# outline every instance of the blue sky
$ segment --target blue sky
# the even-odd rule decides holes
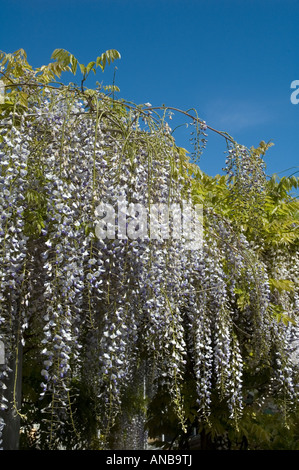
[[[52,51],[56,48],[63,48],[73,53],[81,63],[87,63],[108,49],[117,49],[123,57],[107,69],[103,75],[99,70],[96,79],[111,84],[116,71],[116,83],[120,89],[119,97],[139,104],[149,102],[154,106],[167,105],[185,110],[195,108],[198,114],[209,126],[229,133],[240,143],[249,147],[258,145],[261,140],[272,141],[275,145],[267,152],[266,161],[268,174],[277,173],[287,175],[299,170],[299,105],[291,104],[291,82],[299,79],[299,1],[295,0],[58,0],[0,0],[1,10],[0,49],[10,53],[22,47],[27,51],[29,62],[35,67],[49,62]],[[209,174],[221,173],[224,166],[226,145],[224,139],[215,133],[209,132],[207,146],[198,165]],[[190,128],[183,125],[174,134],[178,145],[193,151],[189,139]],[[186,119],[178,118],[182,125]]]

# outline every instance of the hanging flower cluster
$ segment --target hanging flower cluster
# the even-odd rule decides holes
[[[19,342],[21,342],[24,329],[28,326],[27,320],[26,305],[31,292],[24,290],[28,238],[24,232],[24,221],[22,217],[25,203],[24,194],[28,186],[27,181],[27,161],[29,153],[29,145],[24,126],[24,120],[21,121],[19,128],[15,127],[11,119],[4,122],[10,129],[9,133],[4,135],[0,151],[1,170],[0,177],[0,208],[1,212],[0,231],[1,256],[0,275],[0,325],[1,329],[0,339],[5,346],[6,362],[1,366],[0,375],[0,385],[2,390],[6,390],[6,381],[11,370],[12,362],[15,358],[15,351]],[[7,410],[9,398],[3,393],[0,399],[0,406],[2,410]]]
[[[37,325],[40,373],[40,395],[44,416],[43,428],[48,432],[48,448],[55,448],[62,444],[65,424],[72,423],[78,448],[85,445],[83,432],[76,428],[72,408],[79,382],[85,384],[96,398],[95,411],[102,446],[107,445],[107,440],[119,414],[124,413],[124,399],[128,385],[136,380],[152,398],[163,387],[167,388],[183,430],[186,424],[182,389],[187,366],[192,364],[196,384],[198,417],[208,419],[212,412],[215,395],[227,405],[230,418],[238,421],[244,406],[243,388],[244,358],[250,357],[248,368],[267,367],[275,349],[276,373],[270,388],[279,380],[288,396],[295,400],[297,392],[286,353],[288,345],[287,327],[278,324],[272,313],[268,267],[257,256],[244,236],[236,233],[230,224],[210,210],[205,211],[203,242],[194,249],[187,247],[187,236],[173,237],[177,220],[173,215],[161,222],[159,235],[154,237],[144,228],[149,211],[157,204],[181,210],[183,201],[192,205],[191,190],[192,183],[172,138],[163,125],[145,128],[151,117],[146,114],[145,126],[141,127],[135,114],[114,108],[99,95],[92,113],[87,112],[83,102],[70,92],[45,89],[42,98],[31,103],[30,114],[24,112],[21,117],[12,112],[5,126],[0,151],[0,262],[0,338],[8,347],[8,366],[1,366],[2,409],[6,407],[5,383],[15,358],[15,350],[33,324]],[[237,162],[239,182],[244,193],[248,190],[251,195],[263,177],[259,169],[251,169],[247,151],[238,148],[229,158],[234,159],[241,153],[244,159]],[[107,237],[97,236],[98,207],[114,208],[113,216],[104,227]],[[292,275],[296,276],[297,263]],[[298,293],[295,300],[298,310]]]
[[[276,396],[283,404],[283,411],[287,414],[288,407],[296,402],[298,395],[298,358],[297,345],[298,329],[297,325],[298,309],[298,237],[296,240],[296,223],[287,220],[285,229],[286,237],[280,240],[276,237],[274,246],[251,232],[251,245],[253,249],[250,255],[250,265],[256,267],[246,272],[252,277],[251,285],[256,286],[250,297],[254,294],[256,306],[255,312],[259,312],[258,322],[254,328],[255,334],[251,341],[255,352],[259,356],[269,357],[269,362],[273,371],[269,392],[270,396]],[[238,205],[241,200],[241,211],[249,210],[244,220],[253,226],[263,226],[267,201],[265,190],[267,186],[265,167],[260,155],[271,145],[261,142],[260,146],[256,151],[253,147],[250,151],[244,147],[236,145],[229,151],[226,168],[232,188],[232,196],[237,197]],[[287,218],[293,202],[289,196],[289,209],[281,209]],[[256,319],[255,313],[250,310],[250,318]],[[267,230],[263,236],[267,239]],[[260,249],[264,244],[264,251]],[[264,321],[261,322],[260,313]]]

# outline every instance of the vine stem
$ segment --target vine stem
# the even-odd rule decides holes
[[[211,131],[216,133],[233,143],[236,141],[227,133],[223,131],[220,131],[207,124],[202,120],[194,116],[187,111],[182,110],[178,108],[170,106],[152,106],[145,109],[147,110],[139,109],[140,112],[146,115],[148,111],[157,110],[161,110],[165,111],[170,110],[184,115],[188,117],[194,121],[199,123],[204,126]],[[28,83],[12,83],[7,87],[16,87],[25,85],[31,87],[46,87],[54,89],[59,89],[57,87],[52,85],[40,83]],[[108,97],[104,95],[102,98],[108,100],[113,103],[117,103],[131,109],[136,109],[136,105],[129,104],[128,102],[116,100],[114,98]],[[81,86],[81,90],[74,89],[73,91],[80,91],[82,95],[86,98],[84,95],[84,90]],[[3,72],[1,72],[5,77],[10,80]],[[62,85],[59,82],[58,85]],[[55,81],[51,83],[56,83]],[[81,81],[84,82],[84,80]]]
[[[202,125],[203,125],[208,129],[220,135],[226,139],[233,143],[235,143],[235,141],[230,135],[223,131],[220,131],[208,125],[202,120],[196,117],[195,117],[187,111],[182,110],[178,108],[170,106],[157,106],[153,107],[147,107],[146,110],[139,110],[142,114],[147,114],[147,111],[158,110],[166,110],[164,111],[170,110],[185,115],[193,120],[193,121],[198,122]],[[128,103],[122,102],[120,103],[125,106],[130,108],[135,109],[135,106],[129,105]],[[111,100],[114,101],[119,102],[116,100]]]

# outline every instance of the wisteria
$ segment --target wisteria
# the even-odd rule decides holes
[[[109,448],[117,429],[131,428],[136,447],[145,439],[146,409],[130,416],[128,402],[154,400],[162,388],[168,393],[182,430],[186,431],[188,420],[185,415],[183,387],[187,370],[191,367],[195,382],[197,419],[209,422],[216,396],[226,406],[230,420],[236,424],[242,415],[244,406],[244,374],[253,374],[261,368],[272,370],[267,393],[291,404],[297,399],[297,365],[291,362],[291,346],[298,333],[294,325],[277,322],[272,305],[282,305],[292,318],[298,318],[298,291],[285,292],[277,298],[271,289],[271,278],[296,279],[298,272],[298,254],[278,264],[277,256],[262,260],[241,231],[236,233],[235,224],[205,206],[202,244],[194,249],[186,248],[186,237],[139,237],[142,221],[140,213],[158,204],[182,206],[182,201],[192,204],[192,179],[179,151],[164,124],[148,126],[151,117],[148,113],[142,128],[132,110],[117,112],[100,93],[92,113],[86,107],[86,102],[71,92],[46,89],[38,100],[33,101],[29,113],[12,111],[5,119],[0,147],[0,244],[1,248],[0,339],[6,345],[6,365],[0,365],[1,409],[9,407],[6,384],[15,362],[19,345],[30,343],[30,329],[35,328],[40,380],[36,408],[42,408],[41,435],[45,433],[44,447],[52,449],[66,445],[64,436],[71,427],[73,437],[71,448],[86,448],[90,443],[84,436],[85,429],[79,429],[74,411],[82,385],[90,391],[92,412],[96,418],[98,448]],[[237,196],[254,198],[257,190],[262,195],[266,180],[262,163],[242,146],[229,151],[227,170],[230,178],[237,178]],[[101,203],[116,207],[112,237],[100,238],[96,235],[97,209]],[[199,125],[196,143],[205,135],[206,126]],[[123,446],[132,445],[122,435]],[[5,425],[1,418],[0,433]]]

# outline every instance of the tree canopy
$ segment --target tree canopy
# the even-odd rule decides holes
[[[5,429],[5,413],[12,408],[21,421],[22,446],[44,449],[66,448],[77,449],[142,448],[146,438],[170,433],[173,446],[186,446],[193,428],[209,434],[213,440],[228,433],[231,443],[262,431],[257,419],[265,419],[264,409],[279,410],[283,415],[283,424],[287,426],[298,402],[297,320],[299,304],[298,281],[298,228],[299,202],[291,190],[299,188],[296,175],[280,178],[267,175],[263,157],[272,144],[261,142],[258,148],[242,146],[226,133],[214,129],[199,118],[196,112],[129,102],[114,97],[119,88],[98,83],[94,89],[85,88],[86,77],[99,66],[102,71],[121,55],[115,50],[107,51],[85,66],[66,50],[56,49],[48,65],[33,70],[23,49],[9,54],[1,53],[0,73],[6,97],[1,104],[0,169],[0,339],[5,345],[6,363],[0,366],[1,408],[0,428]],[[209,132],[219,134],[228,150],[224,174],[213,177],[201,171],[198,160],[204,149]],[[173,211],[185,215],[185,208],[201,207],[201,232],[200,245],[190,245],[190,233],[175,236],[178,220]],[[194,150],[191,154],[177,145],[170,125],[172,112],[182,113],[192,126]],[[148,215],[159,218],[160,232],[154,236],[142,226]],[[76,74],[78,68],[83,76],[80,83],[63,84],[58,80],[63,71]],[[16,400],[16,380],[21,374],[22,378],[22,398],[20,407]],[[113,218],[105,225],[101,219],[108,207],[114,207]],[[99,222],[107,237],[98,237]],[[158,207],[167,208],[166,213],[152,213]],[[8,386],[9,377],[13,377],[13,391]]]

